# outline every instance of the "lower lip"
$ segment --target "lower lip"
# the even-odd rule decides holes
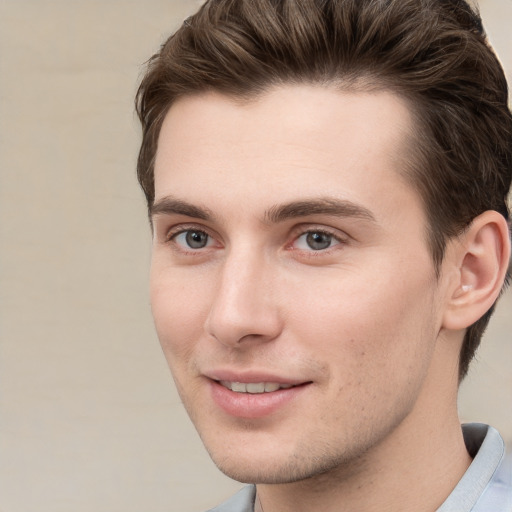
[[[249,419],[265,417],[277,411],[293,400],[309,386],[305,384],[286,389],[281,389],[273,392],[252,394],[250,393],[238,393],[226,388],[215,381],[211,381],[211,387],[212,397],[215,403],[225,412],[232,416]]]

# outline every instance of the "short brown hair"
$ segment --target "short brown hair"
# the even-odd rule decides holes
[[[187,19],[150,60],[137,94],[136,107],[142,126],[143,136],[137,167],[138,177],[150,208],[154,200],[154,164],[159,133],[164,118],[172,103],[181,96],[212,90],[238,97],[254,97],[274,85],[289,83],[326,83],[354,89],[385,88],[397,93],[409,102],[416,121],[416,133],[412,134],[414,153],[407,176],[422,198],[428,218],[428,240],[436,270],[442,261],[447,240],[461,233],[478,215],[487,210],[496,210],[509,220],[507,201],[512,171],[512,116],[507,104],[508,94],[507,84],[501,65],[487,42],[479,15],[463,0],[257,0],[208,0],[196,14]],[[492,313],[492,309],[467,330],[460,356],[459,377],[464,377]]]

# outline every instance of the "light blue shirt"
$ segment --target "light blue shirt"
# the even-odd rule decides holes
[[[512,512],[512,457],[504,458],[505,450],[504,442],[498,432],[492,427],[481,424],[467,424],[462,426],[464,438],[468,451],[473,458],[473,462],[450,495],[436,512]],[[230,499],[208,512],[254,512],[256,488],[253,484],[243,488]]]

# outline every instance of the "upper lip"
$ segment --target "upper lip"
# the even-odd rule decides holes
[[[245,383],[257,383],[268,382],[280,384],[288,384],[293,386],[310,382],[306,379],[300,379],[281,376],[276,374],[263,371],[250,370],[240,371],[236,371],[225,369],[221,369],[217,370],[207,371],[202,374],[212,380]]]

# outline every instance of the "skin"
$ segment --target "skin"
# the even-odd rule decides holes
[[[412,120],[406,103],[391,93],[342,92],[323,86],[294,85],[277,87],[246,103],[215,93],[180,98],[171,108],[161,130],[155,167],[154,237],[151,276],[151,302],[157,332],[183,402],[213,460],[223,472],[240,481],[258,483],[258,507],[266,511],[337,510],[434,510],[445,500],[470,463],[461,435],[456,406],[458,356],[464,331],[462,322],[444,328],[456,286],[461,256],[457,246],[451,244],[437,280],[426,240],[426,222],[420,199],[400,173],[409,152]],[[254,417],[244,409],[240,416],[228,413],[212,398],[221,374],[237,380],[265,378],[303,384],[271,412]],[[292,209],[289,204],[308,202]]]

